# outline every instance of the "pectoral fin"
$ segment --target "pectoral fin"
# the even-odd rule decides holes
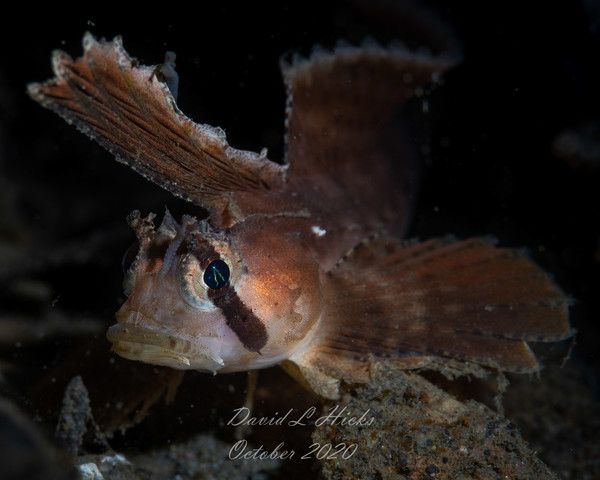
[[[495,248],[492,239],[480,238],[458,241],[452,239],[434,240],[401,247],[395,239],[381,237],[361,244],[339,262],[326,276],[325,295],[327,308],[319,336],[319,343],[303,356],[324,373],[350,381],[365,381],[368,377],[368,364],[386,357],[408,368],[423,367],[431,357],[457,359],[512,372],[532,372],[542,368],[526,342],[531,341],[551,342],[564,339],[574,334],[568,322],[568,299],[544,272],[522,252],[509,249]]]
[[[28,86],[29,95],[45,107],[52,110],[114,154],[117,160],[128,165],[148,179],[176,195],[213,211],[222,208],[229,192],[262,191],[275,188],[284,181],[284,168],[268,160],[264,155],[235,149],[228,145],[225,134],[221,129],[195,123],[181,113],[159,67],[140,66],[124,50],[121,38],[117,36],[112,42],[98,41],[88,32],[83,38],[84,56],[74,61],[64,52],[54,51],[52,63],[56,77],[42,84],[34,83]]]

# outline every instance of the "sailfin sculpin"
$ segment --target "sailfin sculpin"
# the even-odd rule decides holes
[[[126,358],[177,368],[220,373],[264,368],[283,362],[295,368],[318,394],[335,399],[340,381],[367,381],[372,359],[387,359],[409,368],[421,367],[433,358],[456,359],[510,371],[531,372],[541,368],[526,342],[559,340],[573,335],[568,320],[568,297],[523,253],[495,247],[492,238],[461,240],[452,238],[402,243],[413,198],[416,158],[408,136],[395,115],[403,104],[455,63],[453,56],[413,52],[399,45],[384,47],[369,41],[358,47],[340,45],[332,51],[316,49],[309,58],[294,58],[280,63],[288,94],[286,126],[286,157],[278,164],[267,158],[266,152],[254,153],[231,148],[222,129],[193,122],[181,112],[160,68],[140,65],[125,51],[120,37],[108,42],[86,34],[83,41],[84,55],[75,61],[59,50],[52,55],[55,78],[41,84],[29,84],[29,96],[63,117],[142,175],[176,195],[209,211],[207,220],[184,215],[178,222],[167,212],[158,227],[154,222],[155,215],[133,212],[127,219],[139,239],[138,249],[124,281],[128,297],[107,334],[115,351]],[[174,70],[169,62],[170,84],[177,85]]]

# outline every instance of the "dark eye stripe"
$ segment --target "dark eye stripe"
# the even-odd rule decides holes
[[[245,348],[249,351],[256,352],[260,354],[260,350],[267,344],[268,338],[268,334],[264,324],[241,300],[238,296],[233,285],[228,288],[213,289],[210,284],[211,279],[206,283],[206,270],[203,279],[209,288],[207,292],[208,296],[216,307],[220,309],[225,317],[227,326],[234,332]],[[200,260],[201,259],[213,258],[207,267],[213,265],[218,267],[223,266],[214,262],[222,262],[226,267],[227,265],[209,242],[202,241],[197,239],[194,252]],[[199,251],[200,243],[202,246],[202,255]],[[227,277],[226,285],[229,280]],[[211,276],[210,270],[208,275]]]
[[[226,319],[227,326],[234,332],[247,350],[260,353],[260,349],[267,345],[268,335],[264,323],[259,319],[253,313],[239,298],[233,287],[230,287],[223,295],[215,295],[212,299],[215,306],[219,308],[223,313]],[[212,294],[209,290],[209,298]]]

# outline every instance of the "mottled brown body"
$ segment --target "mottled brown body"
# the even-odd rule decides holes
[[[288,154],[282,166],[267,159],[265,152],[258,154],[232,149],[220,129],[194,123],[180,112],[159,68],[139,66],[125,53],[120,39],[98,42],[89,34],[84,37],[84,56],[75,62],[59,51],[52,57],[56,79],[29,87],[30,95],[109,149],[118,159],[178,196],[209,209],[207,221],[184,216],[179,224],[167,213],[158,229],[151,215],[143,220],[137,211],[129,218],[141,246],[124,284],[129,298],[117,314],[118,323],[108,331],[114,350],[128,358],[174,367],[224,372],[262,368],[285,361],[320,394],[335,399],[340,381],[368,381],[370,363],[383,357],[409,368],[424,366],[433,356],[471,361],[503,370],[529,372],[540,368],[526,341],[556,341],[572,335],[567,316],[568,298],[524,254],[494,247],[492,240],[433,240],[420,244],[399,243],[410,214],[415,155],[393,114],[424,84],[433,81],[454,62],[450,57],[413,53],[401,47],[338,47],[334,52],[315,51],[310,58],[281,64],[288,92],[286,145]]]

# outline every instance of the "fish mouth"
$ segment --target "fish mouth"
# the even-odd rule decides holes
[[[192,351],[192,343],[185,339],[154,328],[148,327],[138,323],[132,323],[125,321],[112,326],[107,330],[107,338],[112,344],[112,350],[119,355],[127,359],[141,361],[152,364],[168,366],[172,368],[183,369],[191,368],[189,356]]]

